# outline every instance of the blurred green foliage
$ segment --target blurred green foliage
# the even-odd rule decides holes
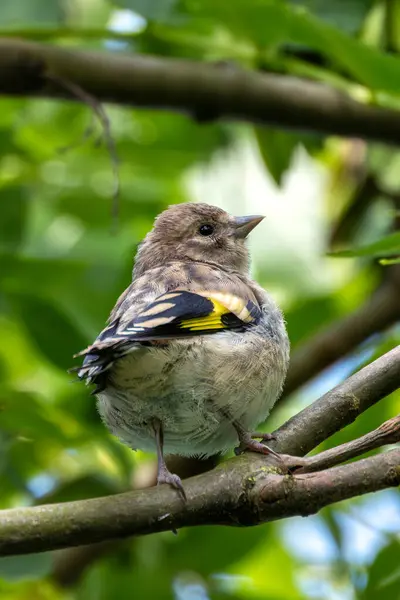
[[[157,214],[169,204],[193,200],[197,191],[208,202],[207,188],[217,195],[224,178],[224,208],[246,213],[245,195],[230,182],[241,176],[261,208],[264,204],[278,231],[272,241],[264,234],[253,242],[254,270],[259,280],[273,292],[284,307],[294,353],[318,331],[364,303],[386,273],[372,258],[400,254],[400,234],[392,231],[400,204],[397,198],[399,153],[394,149],[362,145],[361,170],[355,167],[356,143],[266,128],[223,123],[198,125],[188,117],[152,111],[106,107],[118,153],[121,188],[116,233],[112,215],[113,170],[102,132],[87,107],[54,101],[4,99],[0,101],[0,454],[1,508],[100,496],[128,489],[151,469],[151,459],[123,447],[106,432],[98,417],[93,397],[67,373],[73,354],[89,344],[102,327],[116,299],[130,281],[133,253]],[[249,68],[307,75],[383,105],[400,106],[399,58],[384,51],[399,49],[400,2],[361,0],[231,0],[15,0],[0,4],[0,33],[113,52],[148,53],[208,60],[233,60]],[[248,530],[204,527],[123,542],[92,562],[72,590],[60,588],[57,567],[61,553],[0,559],[0,597],[5,599],[76,600],[140,599],[287,600],[302,598],[400,598],[400,545],[394,531],[399,527],[400,502],[396,491],[385,497],[394,515],[392,526],[379,517],[368,521],[380,542],[372,543],[370,554],[349,556],[348,527],[341,526],[340,515],[362,514],[365,500],[357,500],[323,511],[322,516],[303,522],[322,529],[318,537],[305,527],[303,554],[290,531],[291,523],[275,523]],[[373,356],[399,343],[399,330],[394,328],[365,342],[360,349],[298,394],[282,403],[267,425],[271,429]],[[364,171],[372,173],[382,190],[357,217],[339,248],[330,242],[330,232],[353,203]],[[400,396],[395,393],[323,446],[346,441],[369,431],[399,410]],[[266,190],[247,178],[236,151],[248,147],[260,181],[266,181],[275,199],[267,204]],[[323,178],[316,201],[309,198],[321,171]],[[352,258],[326,257],[328,251],[340,252]]]

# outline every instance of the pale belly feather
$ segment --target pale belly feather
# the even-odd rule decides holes
[[[171,342],[167,350],[160,347],[137,348],[130,354],[116,362],[111,373],[111,381],[106,390],[98,395],[98,406],[101,417],[114,435],[132,448],[150,451],[155,451],[154,435],[151,423],[154,418],[161,420],[164,431],[165,452],[186,455],[208,455],[226,451],[237,445],[237,434],[232,424],[235,419],[246,429],[251,430],[267,417],[281,390],[286,372],[288,359],[288,346],[270,338],[249,333],[245,336],[232,332],[223,332],[214,335]]]

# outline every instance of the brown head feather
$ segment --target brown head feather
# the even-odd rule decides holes
[[[174,261],[182,261],[206,263],[215,265],[227,271],[236,271],[247,274],[249,263],[249,256],[244,235],[238,236],[237,222],[234,217],[217,207],[202,203],[200,204],[179,204],[171,206],[156,218],[153,229],[147,235],[139,247],[135,262],[134,273],[135,278],[152,268]],[[213,231],[208,235],[201,235],[204,230],[204,226],[208,226],[205,231]]]

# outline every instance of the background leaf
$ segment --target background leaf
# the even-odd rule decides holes
[[[160,21],[167,21],[177,3],[177,0],[118,0],[119,5],[125,8],[130,9],[139,14],[146,19]]]
[[[33,580],[42,578],[50,573],[52,565],[52,556],[50,552],[46,553],[23,555],[15,557],[0,557],[0,577],[10,581]]]
[[[344,257],[354,257],[367,256],[372,257],[389,256],[392,254],[400,254],[400,232],[389,234],[389,235],[374,243],[357,248],[335,252],[331,256]]]
[[[7,186],[0,189],[0,249],[10,249],[15,250],[21,244],[25,231],[26,223],[28,216],[28,193],[22,186]]]
[[[5,2],[0,5],[0,22],[4,25],[16,25],[34,23],[46,23],[59,22],[63,15],[62,4],[61,0],[52,0],[52,3],[45,0],[29,0],[29,2],[25,0],[13,0],[13,2]]]
[[[378,597],[384,599],[396,599],[399,595],[400,570],[399,566],[400,546],[398,542],[392,542],[381,550],[376,557],[368,572],[368,583],[362,596],[363,600],[371,600]]]
[[[85,339],[75,325],[58,307],[47,301],[37,296],[26,294],[24,295],[14,295],[11,300],[21,320],[27,329],[32,340],[45,357],[62,369],[66,369],[72,364],[72,357],[76,352],[85,347],[86,343]]]
[[[300,140],[294,135],[278,130],[267,128],[256,128],[255,130],[258,143],[261,154],[265,162],[267,168],[277,185],[281,185],[283,176],[289,168],[293,153]]]

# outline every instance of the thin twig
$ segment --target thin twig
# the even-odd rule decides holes
[[[387,421],[371,432],[355,440],[340,445],[322,452],[314,456],[304,458],[306,464],[301,468],[295,471],[296,473],[313,472],[329,468],[336,465],[388,444],[400,442],[400,415],[399,415]]]

